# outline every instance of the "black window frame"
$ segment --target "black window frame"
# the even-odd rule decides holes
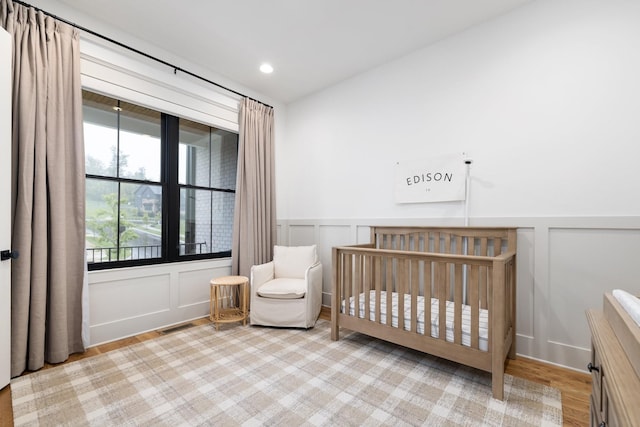
[[[180,137],[179,139],[180,117],[166,113],[160,112],[161,136],[161,162],[160,184],[162,191],[162,234],[161,257],[98,262],[88,262],[88,270],[91,271],[162,264],[188,261],[227,258],[231,256],[231,250],[211,253],[189,254],[180,255],[180,189],[184,188],[231,193],[235,195],[235,189],[223,189],[184,184],[180,184],[178,178]],[[113,177],[90,174],[85,174],[85,179],[97,179],[114,182],[124,183],[158,185],[159,182],[120,177]],[[104,95],[119,102],[121,100],[109,95]],[[208,125],[210,129],[217,129],[213,126]],[[118,123],[118,131],[120,128],[120,123]],[[237,132],[229,131],[237,135]]]

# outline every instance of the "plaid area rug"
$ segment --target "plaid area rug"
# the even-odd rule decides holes
[[[151,425],[279,426],[468,425],[562,425],[561,393],[556,389],[505,375],[505,402],[491,398],[490,374],[354,333],[342,333],[340,342],[330,341],[329,322],[320,320],[313,330],[278,329],[225,325],[218,331],[211,325],[195,327],[107,353],[14,379],[11,388],[15,425],[107,425],[128,426]]]

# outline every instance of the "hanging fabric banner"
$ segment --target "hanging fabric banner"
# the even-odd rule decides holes
[[[395,198],[397,203],[413,203],[458,201],[465,200],[465,167],[463,154],[450,154],[446,155],[439,155],[420,160],[396,161],[395,186]]]

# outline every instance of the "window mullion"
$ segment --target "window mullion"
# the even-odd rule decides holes
[[[179,136],[179,131],[178,118],[167,114],[162,114],[163,126],[163,131],[162,136],[164,151],[163,157],[164,183],[164,200],[166,204],[164,212],[163,227],[166,245],[165,243],[166,258],[169,260],[177,260],[179,255],[180,211],[180,189],[178,183]]]
[[[213,175],[212,166],[213,168],[212,155],[213,144],[212,137],[212,131],[213,130],[209,129],[209,165],[208,176],[209,187],[210,189],[213,185],[212,179]],[[213,232],[213,216],[211,214],[209,224],[209,240],[213,246],[214,242],[213,237],[214,239]],[[209,212],[212,213],[213,211],[213,191],[209,190]]]
[[[115,229],[116,237],[116,260],[120,262],[121,240],[121,214],[120,210],[121,190],[121,185],[119,181],[117,187],[116,210],[116,231]],[[116,114],[117,138],[116,139],[116,152],[114,152],[116,169],[116,177],[120,178],[120,135],[121,131],[120,127],[121,123],[121,107],[119,99],[115,108]]]

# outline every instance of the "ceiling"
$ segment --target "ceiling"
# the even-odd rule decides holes
[[[362,72],[385,63],[502,14],[534,0],[252,0],[60,0],[64,4],[146,42],[156,45],[187,61],[210,70],[251,90],[286,104]],[[269,62],[275,70],[268,76],[257,70],[262,62]]]

